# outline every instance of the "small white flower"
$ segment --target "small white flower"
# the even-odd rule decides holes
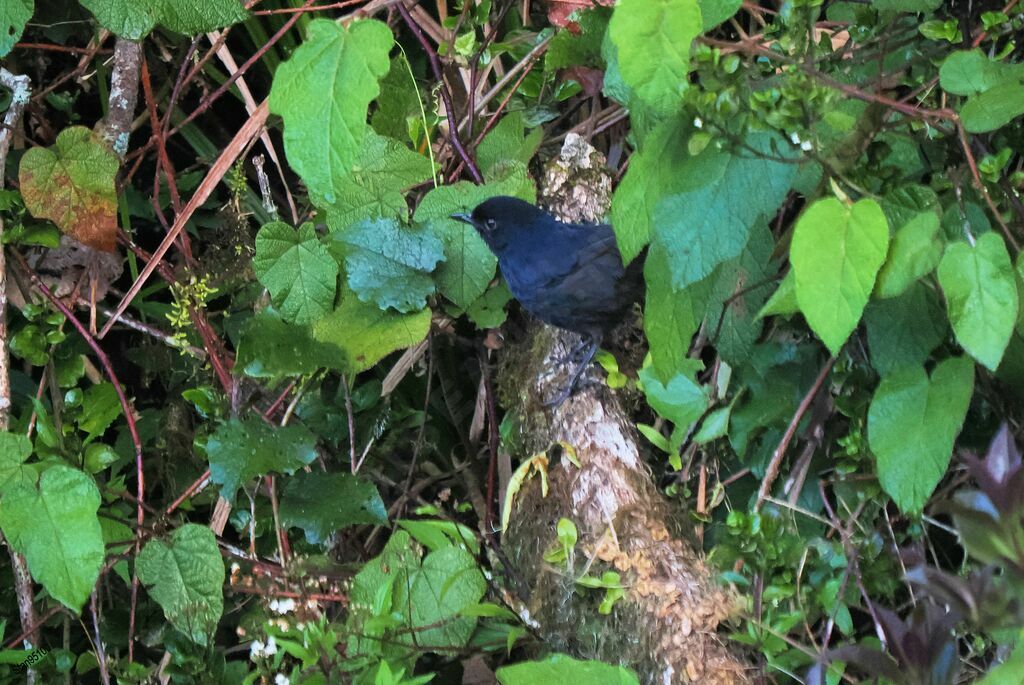
[[[801,150],[805,151],[809,151],[813,149],[813,145],[812,145],[811,141],[803,141],[800,145]]]
[[[263,642],[259,640],[254,640],[250,645],[250,659],[255,661],[256,659],[265,655],[265,646]]]
[[[269,636],[267,642],[264,652],[265,656],[271,656],[277,653],[277,649],[276,642],[274,636]]]
[[[286,676],[284,674],[278,673],[275,677],[274,681],[275,685],[290,685],[290,679]]]
[[[791,141],[794,145],[799,145],[801,144],[801,140],[799,136],[795,131],[794,133],[792,133],[790,137]]]
[[[701,118],[700,117],[696,117],[693,122],[695,127],[699,129],[703,128],[703,122]]]
[[[280,614],[291,613],[294,609],[296,604],[294,599],[288,598],[283,599],[274,599],[270,601],[269,606],[270,610]]]

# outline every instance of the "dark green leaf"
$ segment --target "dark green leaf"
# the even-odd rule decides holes
[[[376,487],[370,482],[348,473],[305,473],[299,472],[287,480],[279,506],[282,526],[293,526],[303,529],[307,541],[311,544],[324,544],[334,531],[356,524],[383,525],[387,523],[387,512]]]
[[[297,424],[281,427],[274,427],[256,419],[239,420],[232,419],[218,427],[205,443],[210,466],[210,480],[222,486],[221,493],[227,499],[233,499],[238,488],[246,481],[271,472],[291,473],[316,459],[315,438],[308,430]]]

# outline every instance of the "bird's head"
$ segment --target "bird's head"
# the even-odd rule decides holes
[[[502,248],[516,232],[528,228],[535,222],[545,216],[544,212],[533,205],[517,198],[506,196],[496,196],[481,203],[470,214],[460,213],[452,214],[451,218],[468,224],[474,227],[491,249],[496,251]]]

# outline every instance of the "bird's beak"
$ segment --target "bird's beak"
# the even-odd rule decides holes
[[[475,223],[470,214],[464,213],[457,213],[450,215],[450,218],[470,225],[475,226]]]

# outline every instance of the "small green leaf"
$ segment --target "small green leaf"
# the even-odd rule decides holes
[[[979,48],[968,51],[959,51],[951,53],[944,61],[939,72],[941,87],[949,93],[957,95],[973,95],[985,92],[1001,84],[1024,78],[1024,66],[1004,63],[988,58]]]
[[[693,373],[677,373],[664,383],[658,378],[650,367],[643,367],[638,374],[649,404],[660,416],[672,422],[675,428],[670,443],[673,450],[679,447],[687,430],[706,410],[710,400],[707,388],[699,384],[693,377]],[[691,361],[691,365],[699,365],[699,362]]]
[[[308,24],[308,37],[276,71],[270,95],[270,110],[284,118],[284,142],[289,163],[303,179],[316,203],[329,205],[339,200],[335,184],[350,172],[358,160],[368,128],[366,121],[369,103],[379,94],[378,80],[390,69],[389,53],[395,41],[388,25],[376,20],[356,21],[348,29],[342,23],[317,18]]]
[[[837,353],[858,323],[874,285],[876,276],[885,259],[888,247],[889,231],[886,218],[878,204],[869,198],[861,200],[848,207],[835,197],[816,200],[796,222],[790,252],[790,258],[795,276],[797,301],[809,325],[833,354]]]
[[[966,357],[949,358],[937,366],[930,379],[922,367],[906,368],[883,378],[871,402],[868,413],[868,436],[871,449],[876,456],[879,478],[883,488],[904,512],[919,514],[948,467],[955,439],[963,423],[973,391],[974,364]]]
[[[742,0],[699,0],[699,6],[701,11],[702,19],[703,31],[706,32],[724,22],[733,16],[739,10],[742,5]]]
[[[577,26],[561,28],[551,41],[545,54],[545,71],[551,71],[579,65],[597,68],[603,66],[601,56],[601,45],[606,32],[611,13],[610,8],[595,5],[578,12]]]
[[[115,388],[112,384],[104,382],[90,387],[86,392],[82,405],[83,415],[78,426],[88,434],[86,442],[102,435],[118,416],[122,414],[123,410],[119,397]]]
[[[680,370],[680,365],[685,363],[693,337],[703,321],[712,292],[710,277],[676,292],[671,286],[671,268],[668,264],[668,257],[662,251],[655,251],[648,255],[644,270],[647,287],[643,322],[646,335],[649,342],[652,365],[661,377],[667,378]]]
[[[896,297],[906,291],[913,283],[927,275],[938,265],[942,254],[943,244],[940,234],[939,218],[934,211],[925,211],[915,216],[897,229],[892,239],[888,256],[878,274],[875,294],[882,298]]]
[[[775,291],[764,305],[758,314],[761,318],[772,315],[791,315],[800,311],[796,296],[796,280],[792,268],[785,276]]]
[[[166,617],[173,626],[199,644],[205,645],[214,632],[223,611],[223,586],[225,578],[225,566],[214,534],[209,527],[195,524],[185,524],[174,531],[168,540],[154,539],[147,543],[138,556],[137,570],[140,581],[148,586],[148,591],[163,610]]]
[[[542,128],[534,128],[529,134],[524,134],[525,128],[522,111],[506,114],[494,128],[482,140],[476,151],[476,160],[480,168],[489,176],[491,171],[498,165],[511,161],[517,161],[525,165],[532,159],[540,143],[543,132]]]
[[[236,358],[236,368],[252,378],[272,378],[310,374],[320,368],[348,370],[347,354],[336,346],[314,340],[311,327],[284,322],[274,310],[267,310],[259,313],[250,319],[242,331]]]
[[[0,5],[0,58],[7,55],[20,38],[27,22],[32,16],[34,12],[34,0],[4,0]]]
[[[872,5],[879,11],[910,13],[921,13],[935,11],[941,4],[942,0],[872,0]]]
[[[242,483],[271,472],[290,473],[310,463],[316,458],[315,437],[305,428],[296,423],[285,427],[273,427],[253,418],[243,421],[233,419],[220,425],[206,440],[206,450],[210,466],[210,480],[222,486],[221,493],[227,499],[231,500]]]
[[[7,488],[0,503],[0,528],[14,549],[25,556],[32,576],[47,590],[52,597],[74,611],[79,612],[93,589],[104,561],[104,546],[97,512],[100,505],[100,493],[94,481],[81,471],[57,464],[46,470],[39,479],[38,485],[23,483]]]
[[[91,247],[109,252],[114,252],[117,229],[117,199],[113,180],[119,167],[118,158],[100,138],[88,128],[77,126],[66,129],[59,134],[52,148],[35,147],[27,151],[21,159],[19,174],[21,189],[26,208],[36,217],[50,219],[66,234]]]
[[[403,313],[419,310],[426,306],[426,298],[434,292],[434,284],[431,273],[444,256],[443,243],[429,229],[407,229],[392,218],[364,221],[334,235],[334,239],[343,243],[346,248],[345,264],[349,286],[363,302],[374,302],[381,309],[393,308]]]
[[[296,231],[283,222],[272,222],[262,227],[256,237],[253,267],[257,277],[270,292],[275,304],[285,319],[298,324],[312,323],[331,309],[335,297],[338,265],[320,241],[312,224],[307,222]]]
[[[952,243],[947,247],[938,268],[937,275],[945,295],[948,315],[958,343],[979,362],[992,371],[997,368],[1011,336],[1018,314],[1018,295],[1012,265],[1002,237],[993,231],[980,236],[973,247],[964,241]]]
[[[282,526],[294,526],[304,530],[306,541],[312,544],[323,544],[334,531],[356,524],[385,525],[388,520],[386,509],[375,484],[348,473],[314,473],[310,474],[299,472],[287,481],[281,498],[280,511]]]
[[[696,0],[621,0],[616,6],[609,25],[609,35],[618,50],[618,63],[623,78],[640,99],[662,114],[669,114],[680,108],[682,95],[688,84],[689,60],[691,43],[702,30],[701,12]]]

